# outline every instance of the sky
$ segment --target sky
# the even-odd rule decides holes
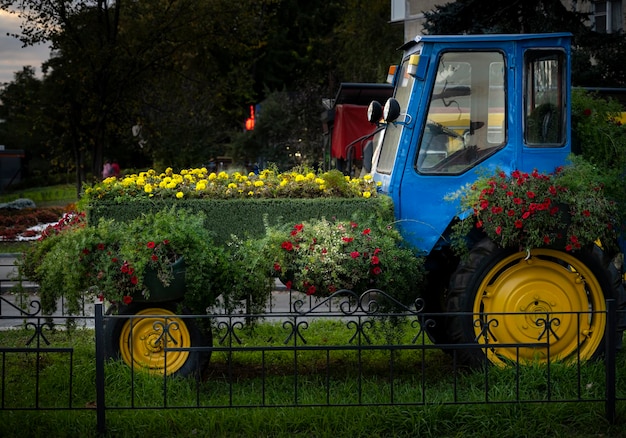
[[[8,13],[4,11],[0,11],[0,84],[13,81],[15,72],[21,71],[23,67],[28,65],[34,67],[37,78],[42,76],[41,68],[41,64],[49,58],[50,51],[47,45],[39,45],[30,47],[22,48],[22,43],[16,38],[6,35],[6,32],[19,33],[19,26],[20,22],[17,16]]]

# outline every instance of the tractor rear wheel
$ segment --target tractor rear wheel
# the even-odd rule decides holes
[[[545,248],[534,249],[528,253],[502,249],[488,239],[484,239],[472,248],[468,258],[460,263],[451,279],[447,309],[449,316],[447,320],[448,333],[454,343],[482,344],[485,348],[457,350],[459,361],[470,366],[479,366],[489,362],[501,365],[514,362],[528,363],[533,361],[574,360],[579,357],[583,361],[595,358],[603,353],[606,322],[605,299],[612,298],[619,299],[623,291],[620,278],[614,266],[597,246],[571,253]],[[527,347],[517,348],[514,344],[547,343],[548,347]]]
[[[104,334],[105,354],[107,358],[121,358],[127,365],[139,370],[155,374],[184,376],[193,375],[200,372],[209,360],[210,354],[202,351],[174,351],[166,352],[164,348],[184,348],[213,345],[211,333],[203,334],[189,318],[181,318],[177,316],[175,307],[160,303],[159,307],[152,307],[148,305],[132,305],[120,309],[118,315],[123,316],[137,316],[132,318],[107,318]]]

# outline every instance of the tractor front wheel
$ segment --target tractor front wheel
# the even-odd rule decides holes
[[[488,239],[484,239],[472,248],[468,258],[461,262],[451,279],[447,309],[449,316],[447,320],[448,334],[455,344],[481,344],[484,348],[456,350],[461,362],[474,367],[486,363],[485,359],[494,364],[503,364],[515,362],[528,363],[534,361],[573,360],[577,358],[584,361],[598,357],[604,350],[604,337],[607,320],[605,312],[605,298],[619,299],[621,282],[616,269],[597,246],[571,253],[545,248],[534,249],[528,253],[502,249]],[[516,345],[533,343],[548,345],[520,347]]]

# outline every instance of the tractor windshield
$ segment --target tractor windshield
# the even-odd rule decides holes
[[[444,52],[439,59],[437,73],[432,88],[428,111],[415,164],[416,170],[421,173],[430,174],[458,174],[468,170],[503,146],[506,140],[506,123],[505,80],[504,55],[499,51],[479,52]]]
[[[383,144],[381,148],[376,170],[381,173],[387,174],[391,173],[394,163],[401,133],[404,128],[401,124],[388,124],[385,130]],[[410,96],[415,78],[407,72],[408,62],[408,57],[402,64],[399,72],[397,76],[397,83],[394,97],[399,103],[401,108],[405,110],[408,108]]]

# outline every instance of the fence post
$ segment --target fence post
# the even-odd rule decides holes
[[[615,422],[616,408],[616,342],[617,320],[616,304],[614,299],[606,299],[607,321],[606,327],[605,370],[606,393],[605,404],[605,414],[608,421],[612,424]]]
[[[94,329],[95,333],[95,358],[96,374],[95,378],[96,388],[96,403],[97,425],[97,430],[99,434],[104,434],[106,428],[105,421],[105,384],[104,361],[104,327],[103,304],[98,302],[95,306],[95,325]]]

